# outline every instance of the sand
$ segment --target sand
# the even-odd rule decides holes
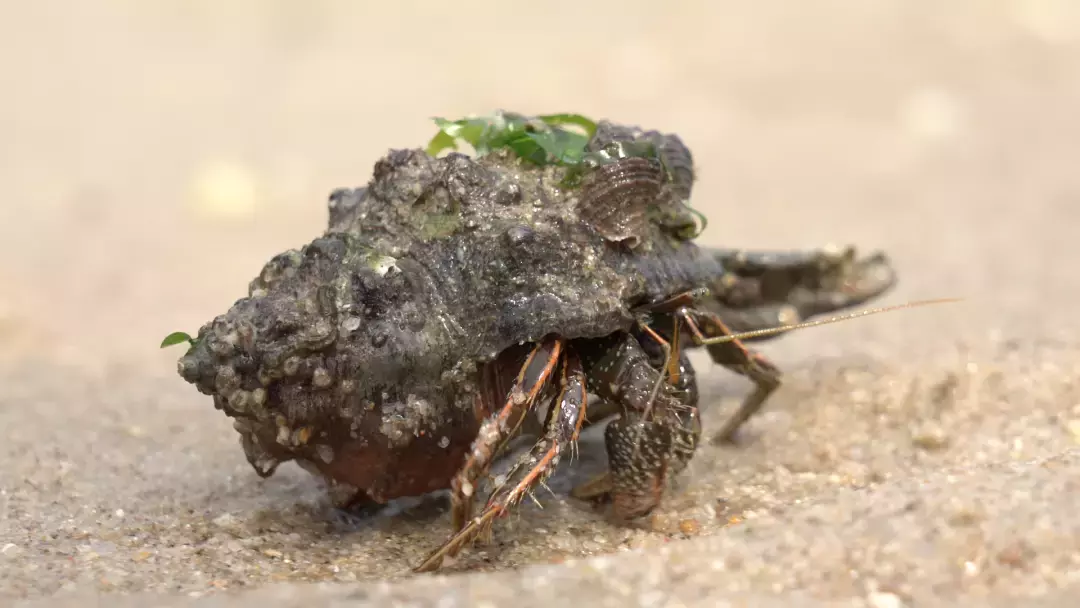
[[[371,9],[327,0],[314,3],[174,1],[31,2],[0,9],[0,72],[7,76],[0,111],[0,429],[0,601],[49,606],[279,606],[322,605],[553,606],[566,601],[598,606],[844,605],[1074,605],[1080,592],[1080,342],[1075,322],[1080,276],[1074,269],[1080,213],[1080,8],[1067,0],[923,3],[882,0],[739,4],[728,0],[662,11],[650,3],[551,3],[549,8],[471,0],[422,14],[416,2]],[[228,420],[175,374],[176,351],[156,349],[165,333],[196,328],[233,302],[269,255],[308,241],[325,223],[325,197],[334,187],[362,185],[385,149],[425,144],[434,115],[454,116],[498,107],[528,112],[568,110],[679,132],[693,148],[701,176],[694,205],[710,214],[707,244],[765,248],[814,247],[835,241],[890,253],[901,283],[882,303],[959,295],[961,303],[898,312],[793,334],[761,347],[788,373],[784,386],[733,447],[704,447],[654,520],[632,530],[610,524],[602,512],[567,497],[568,488],[604,466],[602,444],[594,431],[582,443],[580,460],[564,464],[546,492],[496,529],[492,544],[476,547],[437,576],[411,576],[407,570],[450,531],[440,498],[402,504],[375,517],[349,518],[330,510],[316,483],[294,465],[263,481],[247,465]],[[707,428],[721,419],[750,386],[696,354]]]

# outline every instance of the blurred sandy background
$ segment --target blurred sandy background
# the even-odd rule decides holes
[[[851,405],[852,388],[809,375],[817,361],[872,361],[890,371],[859,376],[899,402],[911,380],[972,373],[989,365],[1024,385],[993,385],[993,409],[971,396],[968,416],[942,422],[943,433],[984,437],[926,463],[908,445],[878,447],[896,470],[933,472],[970,463],[1071,457],[1076,408],[1076,238],[1080,216],[1080,4],[1070,0],[734,2],[419,2],[123,0],[13,2],[0,2],[0,419],[7,445],[0,467],[0,584],[10,596],[146,590],[196,594],[296,578],[261,574],[195,576],[131,533],[89,563],[79,559],[98,535],[119,529],[109,514],[126,509],[126,526],[144,526],[173,505],[194,521],[274,503],[245,466],[227,421],[174,375],[176,352],[156,350],[161,337],[173,330],[193,331],[238,298],[269,255],[307,242],[325,227],[325,197],[335,187],[364,185],[374,162],[390,148],[423,146],[434,131],[429,117],[482,113],[497,108],[526,112],[570,111],[681,133],[700,167],[695,206],[710,214],[707,244],[768,248],[815,247],[831,241],[887,250],[900,270],[901,286],[887,301],[949,296],[970,297],[965,304],[897,314],[788,336],[766,349],[797,377],[754,432],[781,445],[703,454],[703,484],[722,483],[716,458],[732,459],[750,475],[773,471],[775,450],[810,451],[813,445],[783,446],[784,433],[821,422],[808,403],[868,422],[879,416]],[[660,576],[658,602],[715,601],[729,586],[741,593],[807,592],[820,599],[886,602],[972,593],[966,586],[877,589],[862,583],[821,590],[814,575],[786,587],[765,576],[758,584],[725,579],[691,597]],[[1045,549],[1050,574],[1009,574],[984,584],[984,599],[1003,589],[1059,590],[1075,565],[1080,538],[1066,534]],[[746,387],[720,370],[704,366],[716,398],[730,399]],[[848,446],[877,437],[873,427],[853,439],[838,421],[820,440]],[[293,490],[315,494],[302,475],[287,475],[271,496],[288,501]],[[1077,531],[1066,495],[1051,523]],[[524,565],[544,549],[523,551],[494,565]],[[607,530],[565,503],[554,512]],[[382,569],[355,566],[353,580],[378,578]],[[557,515],[545,514],[541,525],[559,526]],[[440,537],[445,517],[425,542]],[[564,550],[570,557],[604,551]]]

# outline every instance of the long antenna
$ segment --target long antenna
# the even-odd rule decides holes
[[[793,330],[829,324],[896,310],[939,304],[960,302],[964,298],[943,298],[937,299],[915,301],[897,305],[867,309],[851,313],[828,318],[788,325],[784,325],[715,337],[706,338],[701,344],[705,345],[720,344],[745,339],[773,335]]]

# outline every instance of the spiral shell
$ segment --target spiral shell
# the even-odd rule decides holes
[[[601,165],[592,170],[583,180],[579,209],[580,217],[591,225],[608,241],[624,242],[632,248],[640,243],[645,233],[648,208],[658,202],[663,194],[664,173],[662,164],[656,158],[629,157]]]

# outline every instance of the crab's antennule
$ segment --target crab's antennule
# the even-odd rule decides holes
[[[938,304],[960,302],[964,298],[942,298],[936,299],[914,301],[896,305],[867,309],[851,313],[818,320],[779,326],[715,337],[707,339],[706,344],[717,344],[776,334],[794,330],[840,322],[866,316],[909,308]]]

